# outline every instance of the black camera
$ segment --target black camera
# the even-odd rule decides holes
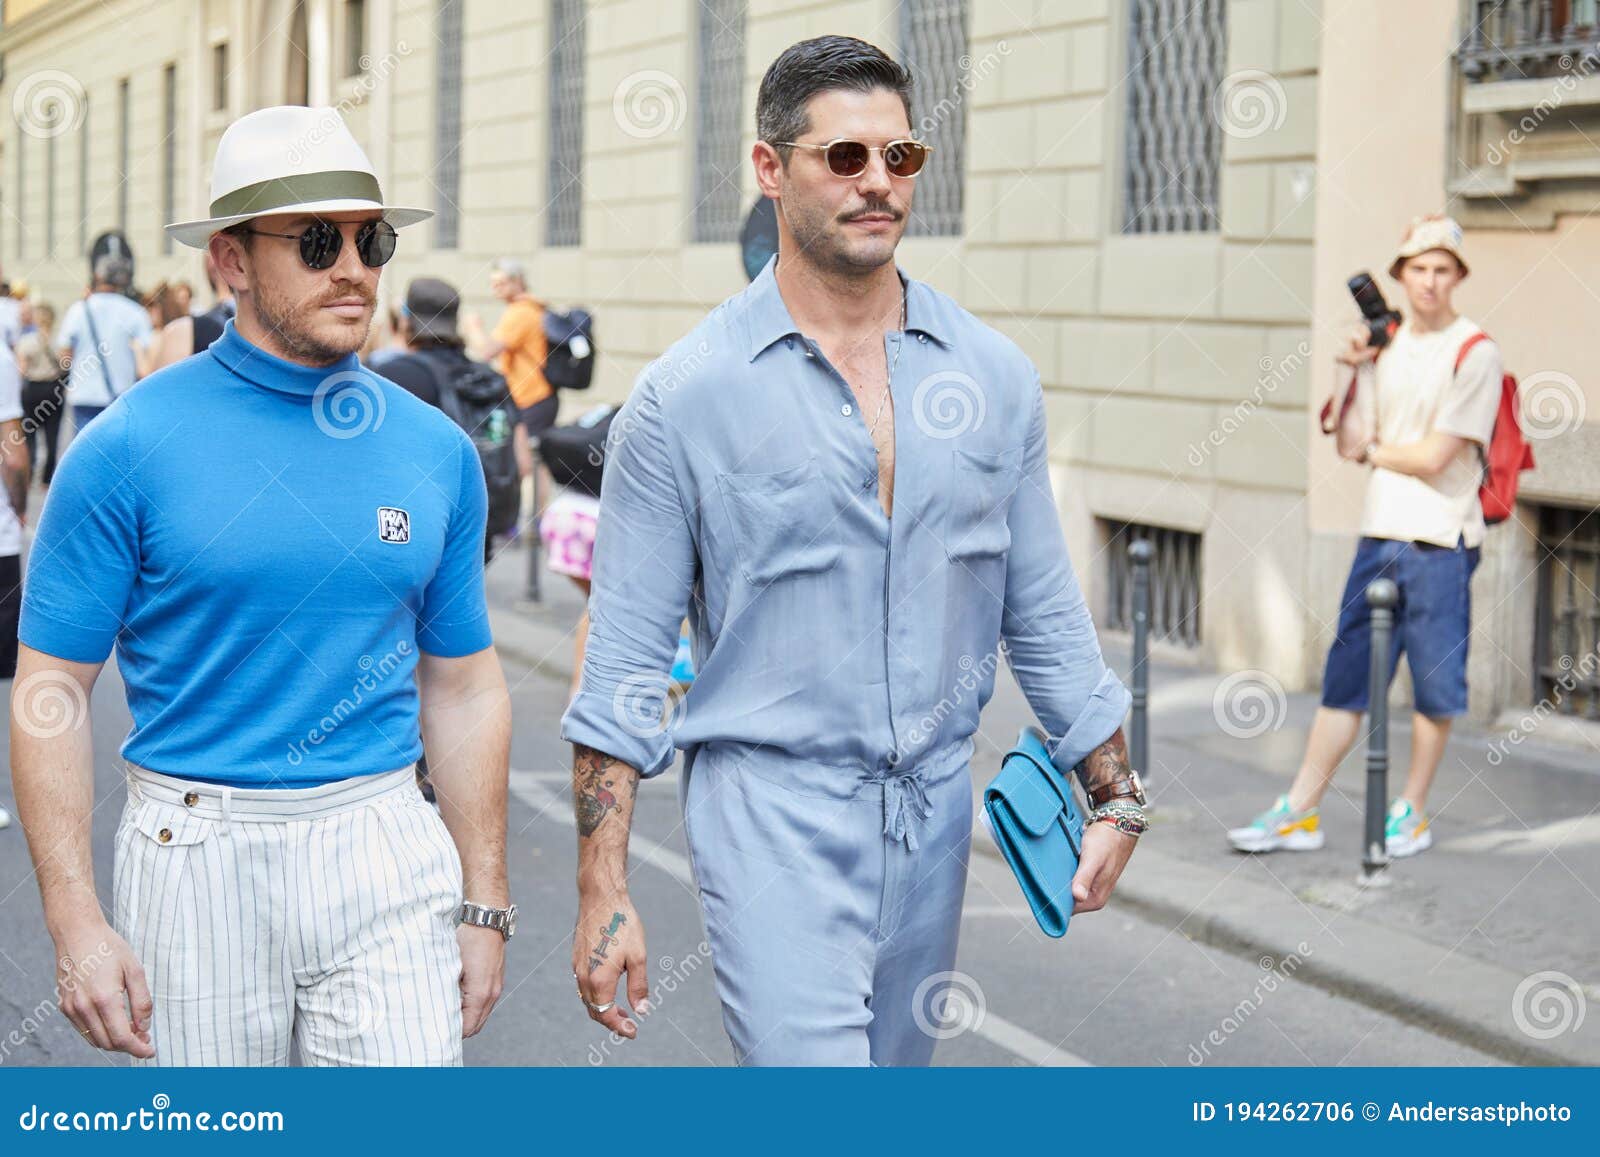
[[[1359,307],[1368,330],[1368,346],[1380,349],[1387,346],[1395,330],[1402,322],[1402,313],[1390,308],[1380,289],[1370,273],[1363,271],[1351,278],[1347,284]]]

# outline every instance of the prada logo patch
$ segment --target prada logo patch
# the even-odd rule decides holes
[[[403,544],[410,542],[409,513],[404,509],[384,506],[378,508],[377,513],[381,542]]]

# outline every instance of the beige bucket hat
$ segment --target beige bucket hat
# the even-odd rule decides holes
[[[1470,271],[1463,253],[1463,229],[1453,218],[1441,214],[1414,218],[1389,269],[1389,275],[1397,281],[1406,260],[1432,250],[1443,250],[1452,254],[1461,266],[1463,277]]]

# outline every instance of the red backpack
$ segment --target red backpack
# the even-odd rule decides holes
[[[1489,445],[1481,450],[1484,463],[1484,476],[1478,494],[1486,526],[1508,520],[1514,510],[1520,473],[1535,466],[1531,448],[1521,430],[1516,378],[1506,372],[1502,378],[1500,402]],[[1457,372],[1471,349],[1488,336],[1481,331],[1466,339],[1457,355],[1455,366]]]

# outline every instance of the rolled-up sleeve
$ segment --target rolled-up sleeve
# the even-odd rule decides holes
[[[674,743],[666,722],[670,671],[694,581],[696,556],[692,531],[668,447],[669,431],[657,393],[646,371],[615,418],[608,436],[597,525],[589,610],[590,621],[579,691],[562,718],[562,738],[622,760],[648,778],[667,770],[674,758]]]
[[[1023,457],[1022,474],[1008,515],[1011,543],[1008,559],[1002,629],[1011,668],[1038,719],[1048,733],[1050,754],[1057,768],[1066,774],[1122,726],[1131,701],[1129,692],[1103,659],[1095,628],[1071,564],[1050,481],[1043,393],[1035,376],[1032,419]]]

